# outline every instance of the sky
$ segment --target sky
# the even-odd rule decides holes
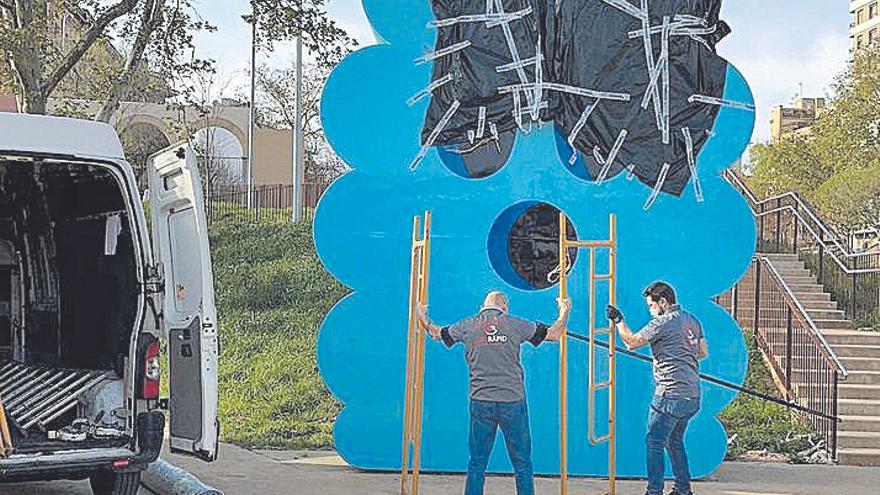
[[[850,19],[847,0],[723,0],[722,18],[732,27],[733,33],[718,45],[719,53],[743,72],[755,93],[758,115],[754,141],[766,141],[769,137],[770,110],[773,106],[787,104],[799,95],[802,84],[805,97],[827,96],[836,75],[845,69],[850,47],[848,35]],[[247,71],[250,61],[250,29],[239,17],[249,11],[249,0],[197,0],[201,14],[220,29],[217,33],[200,35],[196,40],[200,56],[216,60],[219,78],[230,91],[247,87]],[[328,0],[328,11],[332,18],[362,45],[374,44],[375,40],[359,0]],[[280,66],[289,64],[294,52],[290,44],[282,44],[272,53],[260,53],[259,63]]]

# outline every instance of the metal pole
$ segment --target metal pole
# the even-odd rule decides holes
[[[839,383],[839,375],[837,370],[834,370],[833,377],[832,406],[832,415],[836,418],[838,414]],[[831,457],[834,461],[838,461],[838,427],[839,429],[838,421],[834,420],[832,427],[831,452]]]
[[[755,294],[754,317],[753,335],[757,336],[759,331],[760,324],[761,304],[761,261],[757,259],[755,261]]]
[[[856,272],[851,275],[852,281],[852,285],[851,308],[851,318],[855,320],[858,316],[858,280],[858,276]]]
[[[792,372],[793,368],[792,364],[793,352],[793,316],[791,307],[789,306],[787,310],[786,335],[785,373],[785,383],[787,398],[792,399],[794,395],[792,392]]]
[[[759,242],[758,246],[758,252],[765,252],[765,222],[764,218],[765,204],[761,202],[760,207],[760,227],[759,231],[760,231],[758,242]]]
[[[302,82],[303,72],[303,52],[302,33],[299,33],[296,44],[296,94],[295,123],[293,135],[294,144],[293,159],[293,220],[296,223],[302,220],[303,212],[302,190],[304,181],[303,140],[303,99],[302,90],[303,86]]]
[[[764,401],[776,404],[798,411],[822,418],[832,420],[836,422],[842,422],[842,419],[836,416],[837,412],[831,415],[816,409],[802,405],[796,401],[784,400],[772,395],[764,393],[726,381],[716,377],[704,374],[700,374],[700,379],[705,382],[715,384],[730,390],[737,391],[760,399]],[[593,341],[589,336],[568,332],[567,336],[575,340],[587,343],[593,343],[597,346],[606,349],[608,348],[608,343],[600,341]],[[651,357],[636,353],[622,348],[618,348],[617,352],[627,357],[649,364],[653,362]],[[836,411],[838,403],[834,402],[832,406]],[[834,370],[835,376],[839,373]]]
[[[740,283],[737,283],[734,287],[732,291],[731,298],[731,313],[738,324],[740,323],[738,309],[739,311],[739,306],[738,302]]]
[[[782,239],[781,224],[782,219],[781,217],[782,212],[780,208],[781,204],[781,199],[777,199],[776,225],[775,239],[776,243],[776,253],[782,253],[781,246]]]
[[[257,46],[257,22],[255,14],[252,13],[251,21],[252,27],[251,71],[250,92],[250,112],[249,123],[248,146],[247,187],[247,206],[249,210],[253,207],[253,171],[255,152],[256,114],[256,68]]]

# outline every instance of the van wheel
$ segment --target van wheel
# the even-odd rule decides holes
[[[128,473],[120,473],[109,471],[100,471],[90,476],[90,483],[94,495],[136,495],[139,487],[141,474],[140,472]]]

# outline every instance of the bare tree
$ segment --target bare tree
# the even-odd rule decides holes
[[[217,97],[228,92],[232,79],[219,80],[214,72],[200,74],[191,80],[191,91],[178,107],[178,124],[190,141],[199,161],[199,167],[205,193],[209,195],[221,187],[234,184],[240,181],[243,168],[245,163],[240,151],[242,144],[228,132],[215,125],[217,119],[223,118],[226,106],[217,101]],[[228,156],[228,150],[237,146],[239,150],[239,156]]]
[[[306,164],[305,177],[307,181],[328,182],[348,170],[347,166],[335,153],[327,141],[322,128],[320,116],[320,102],[322,91],[330,72],[329,68],[317,65],[307,65],[303,72],[303,125],[304,147]],[[258,126],[280,129],[293,129],[295,125],[296,107],[296,67],[276,68],[261,66],[257,72],[258,95],[257,108]]]

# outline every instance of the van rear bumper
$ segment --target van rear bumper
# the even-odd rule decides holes
[[[30,481],[64,479],[68,478],[75,479],[87,477],[90,473],[98,470],[112,468],[114,463],[121,460],[131,459],[136,453],[124,448],[114,448],[110,449],[97,449],[62,451],[41,455],[28,454],[18,455],[13,455],[8,458],[0,460],[0,480],[7,481]]]
[[[0,459],[0,481],[45,481],[63,479],[83,479],[100,470],[137,471],[145,469],[158,458],[162,445],[165,419],[163,414],[158,412],[139,414],[138,423],[140,453],[124,448],[106,448],[60,451],[47,454],[14,454],[8,458]]]

